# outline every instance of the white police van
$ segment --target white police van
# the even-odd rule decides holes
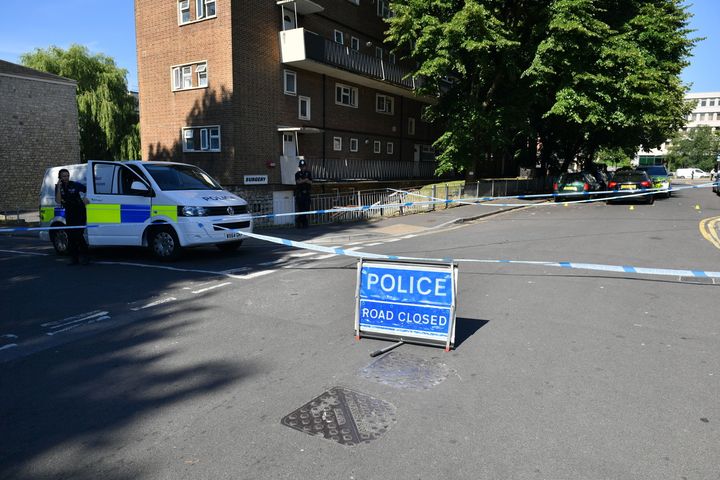
[[[176,259],[182,248],[214,244],[222,251],[232,251],[239,247],[243,239],[242,232],[252,232],[253,220],[245,200],[234,194],[224,190],[216,180],[195,165],[170,162],[131,161],[104,161],[92,160],[85,164],[52,167],[46,171],[40,191],[40,217],[42,226],[65,226],[64,210],[55,202],[55,187],[60,169],[70,170],[70,180],[87,185],[87,222],[86,237],[90,246],[146,246],[160,260]],[[67,235],[63,230],[41,231],[41,238],[51,240],[59,255],[67,252]]]

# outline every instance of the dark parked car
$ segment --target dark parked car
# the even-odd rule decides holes
[[[555,195],[555,201],[570,201],[583,199],[584,195],[578,194],[588,194],[595,192],[602,191],[603,187],[593,175],[588,172],[577,172],[575,173],[568,173],[561,175],[553,185],[553,190]]]
[[[653,184],[653,188],[660,190],[656,195],[662,195],[669,198],[671,196],[671,192],[669,191],[670,185],[669,175],[667,169],[662,165],[655,165],[651,166],[640,166],[638,169],[646,172],[649,176]]]
[[[611,197],[619,197],[629,195],[636,195],[648,190],[652,191],[653,187],[652,181],[647,173],[641,170],[633,170],[631,171],[620,171],[616,172],[608,184],[608,189],[613,193],[609,193]],[[654,194],[649,193],[645,195],[634,196],[628,199],[651,204],[654,202]],[[607,200],[607,204],[619,199],[615,198],[612,200]]]

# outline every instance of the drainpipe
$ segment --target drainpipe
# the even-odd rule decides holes
[[[322,138],[322,157],[323,169],[326,173],[327,171],[325,167],[326,153],[326,76],[324,73],[322,76],[322,131],[323,129]]]

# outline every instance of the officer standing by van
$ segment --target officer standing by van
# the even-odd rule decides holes
[[[68,170],[63,168],[59,172],[59,179],[55,187],[55,201],[65,209],[65,218],[67,226],[85,226],[87,221],[86,210],[85,205],[90,201],[80,195],[81,192],[86,193],[86,186],[70,180],[70,174]],[[85,265],[89,263],[88,252],[88,246],[84,237],[84,229],[79,228],[67,229],[68,243],[68,251],[71,257],[70,265],[75,265],[79,263]]]
[[[295,192],[296,212],[301,212],[310,211],[311,207],[311,198],[312,176],[305,161],[306,160],[300,160],[299,165],[300,170],[295,173],[295,177],[296,185]],[[308,228],[308,215],[296,215],[296,228]]]

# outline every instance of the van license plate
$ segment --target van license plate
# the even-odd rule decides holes
[[[242,237],[243,236],[242,233],[238,232],[232,232],[230,233],[226,233],[226,238],[229,239],[237,239]]]

